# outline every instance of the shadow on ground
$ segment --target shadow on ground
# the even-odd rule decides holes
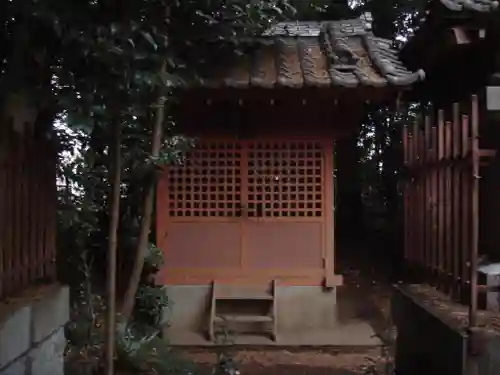
[[[374,253],[373,247],[367,245],[343,244],[339,252],[337,271],[343,275],[344,284],[337,289],[337,319],[344,324],[354,321],[365,321],[374,329],[376,335],[384,341],[388,341],[388,335],[391,331],[392,325],[390,314],[390,305],[392,289],[391,284],[395,279],[394,263],[389,259],[385,259],[377,256],[380,252]]]

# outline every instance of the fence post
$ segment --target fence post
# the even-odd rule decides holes
[[[469,309],[469,327],[475,327],[477,323],[478,293],[478,256],[479,234],[479,227],[478,223],[479,215],[479,148],[478,122],[479,120],[478,105],[478,101],[477,96],[473,95],[472,100],[471,137],[472,180],[471,203],[471,212],[472,220],[471,224],[470,263],[470,283],[471,291]]]

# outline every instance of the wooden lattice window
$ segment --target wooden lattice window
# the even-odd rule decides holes
[[[217,142],[200,142],[187,156],[185,162],[181,165],[169,167],[168,172],[169,206],[169,217],[232,217],[239,216],[240,212],[242,183],[241,178],[241,145],[237,142]]]
[[[323,162],[322,147],[320,143],[312,141],[298,141],[266,142],[250,143],[248,150],[247,168],[248,178],[248,217],[319,217],[323,216],[322,176]]]

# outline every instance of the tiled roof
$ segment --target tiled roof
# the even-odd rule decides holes
[[[439,0],[444,6],[450,10],[455,11],[464,11],[485,12],[489,12],[498,9],[500,3],[496,0]]]
[[[278,24],[261,39],[257,48],[239,64],[233,69],[224,68],[224,73],[205,79],[199,79],[198,84],[207,87],[229,87],[240,88],[255,87],[266,88],[285,87],[294,88],[311,87],[326,88],[334,86],[353,88],[361,86],[381,87],[390,86],[407,86],[425,77],[422,71],[414,73],[406,69],[400,61],[391,41],[374,36],[366,19],[320,22],[298,22]]]

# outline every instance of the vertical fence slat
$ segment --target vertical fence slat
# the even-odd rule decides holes
[[[27,222],[29,228],[28,237],[28,245],[30,257],[31,271],[31,277],[35,279],[39,279],[38,269],[37,264],[39,260],[36,250],[36,227],[38,218],[36,214],[40,201],[38,198],[37,183],[37,172],[32,163],[29,163],[26,167],[27,178],[29,186],[32,187],[28,198],[29,216]],[[30,151],[33,155],[38,150],[31,150],[30,146]]]
[[[436,281],[439,275],[439,256],[438,247],[439,243],[438,228],[438,161],[438,136],[437,127],[436,125],[431,128],[432,154],[432,159],[430,172],[431,174],[431,185],[432,207],[432,216],[431,220],[432,230],[432,246],[431,251],[433,256],[432,265],[432,272],[434,277],[434,281]]]
[[[38,226],[40,226],[43,219],[38,213],[43,203],[43,196],[40,196],[39,185],[39,173],[41,172],[33,163],[29,163],[27,172],[28,174],[29,184],[32,188],[30,192],[30,201],[29,208],[30,206],[29,223],[29,243],[31,266],[31,277],[35,279],[39,279],[44,275],[40,271],[39,266],[40,258],[37,249]],[[42,155],[43,153],[36,145],[32,145],[30,148],[31,153],[30,158],[37,154]]]
[[[423,173],[424,181],[424,221],[425,235],[424,246],[425,262],[423,266],[425,271],[424,275],[428,277],[432,268],[432,202],[431,191],[432,173]],[[424,165],[428,165],[431,161],[432,151],[430,142],[431,140],[431,124],[429,116],[426,115],[424,119]]]
[[[438,110],[437,138],[438,160],[438,194],[437,198],[438,216],[437,230],[438,234],[438,261],[439,285],[442,286],[445,267],[445,260],[443,224],[444,224],[444,176],[443,169],[444,147],[444,114],[443,110]]]
[[[56,169],[56,158],[51,150],[47,150],[48,158],[45,162],[45,168],[47,168],[46,176],[47,182],[47,204],[46,208],[48,212],[47,219],[48,220],[46,230],[46,246],[48,251],[48,255],[47,259],[48,263],[47,277],[52,280],[54,280],[56,276],[56,234],[57,218],[56,214],[57,200]]]
[[[479,160],[479,127],[478,100],[475,94],[472,99],[471,134],[471,151],[472,173],[471,210],[472,215],[471,220],[470,257],[470,279],[471,291],[469,309],[470,326],[475,326],[477,318],[478,298],[477,290],[478,278],[477,270],[478,264],[479,227]]]
[[[453,262],[454,287],[453,292],[454,297],[459,297],[461,290],[461,264],[463,261],[460,246],[460,218],[462,214],[460,207],[460,196],[461,192],[460,173],[460,168],[461,142],[460,108],[458,103],[454,103],[452,111],[453,113],[453,123],[452,127],[453,139],[453,152],[452,183],[453,194],[452,209],[452,215],[453,219],[452,224],[453,242],[453,251],[454,255]]]
[[[419,125],[417,132],[418,136],[417,137],[419,153],[419,169],[417,185],[418,191],[418,227],[419,231],[418,236],[418,243],[419,261],[418,259],[420,265],[425,264],[426,260],[425,247],[425,203],[424,178],[425,176],[422,172],[421,174],[425,159],[424,154],[424,135],[423,131]]]
[[[15,144],[12,142],[6,141],[7,156],[5,161],[6,179],[6,186],[4,194],[6,200],[7,208],[5,213],[6,235],[4,240],[5,246],[4,251],[4,255],[6,271],[3,278],[5,293],[11,293],[15,286],[14,275],[17,265],[14,258],[15,252],[13,246],[14,241],[16,209],[14,195],[16,175],[13,166],[13,161],[16,157],[15,148]]]
[[[412,245],[411,241],[412,235],[411,230],[412,232],[412,209],[411,202],[412,196],[411,175],[406,183],[407,189],[407,205],[408,209],[407,214],[407,223],[408,221],[407,230],[407,257],[408,261],[412,262]],[[407,145],[407,165],[410,171],[412,167],[411,160],[411,139],[409,129],[407,129],[406,137]]]
[[[28,185],[26,169],[29,162],[29,158],[27,154],[29,151],[29,142],[25,139],[20,140],[20,153],[21,158],[18,162],[19,177],[18,194],[20,198],[19,203],[19,224],[18,231],[19,235],[17,247],[20,255],[20,281],[21,285],[28,285],[30,278],[30,265],[29,252],[27,240],[27,232],[29,229],[29,209],[28,205],[29,193],[28,191],[29,185]]]
[[[451,174],[452,162],[451,158],[452,154],[452,125],[449,121],[445,121],[445,163],[444,165],[445,169],[444,202],[445,207],[444,226],[444,234],[446,270],[447,292],[451,292],[453,283],[453,267],[452,263],[453,259],[452,228],[451,222],[452,218],[451,213],[451,188],[452,190],[451,181]]]
[[[37,251],[39,259],[39,263],[38,265],[40,274],[44,277],[46,273],[45,261],[46,261],[45,247],[44,242],[45,244],[45,225],[40,225],[37,229]],[[45,178],[39,178],[39,189],[40,195],[46,198]],[[46,208],[46,200],[43,204],[38,207],[39,215],[44,216],[43,212]],[[44,177],[46,172],[43,163],[39,166],[44,172]],[[44,151],[41,149],[40,147],[40,151]]]
[[[417,209],[418,205],[417,198],[417,183],[415,172],[412,177],[411,186],[411,198],[410,202],[411,210],[411,225],[410,230],[411,238],[410,238],[412,249],[412,261],[416,263],[418,256],[417,254],[418,250],[418,245],[416,240],[417,236],[417,232],[418,228],[416,227],[418,214]],[[410,138],[411,150],[411,164],[413,168],[418,168],[417,164],[416,143],[416,136],[413,128]]]
[[[14,265],[12,279],[13,285],[22,285],[22,259],[20,255],[19,240],[21,236],[21,214],[20,203],[22,199],[19,188],[19,183],[22,178],[19,167],[19,163],[23,155],[22,155],[20,142],[16,142],[15,147],[15,159],[11,162],[11,167],[13,171],[15,187],[12,191],[13,195],[14,211],[13,221],[14,223],[14,227],[12,243],[12,249]]]
[[[38,235],[39,243],[38,245],[42,260],[41,264],[42,268],[42,272],[44,276],[48,273],[47,261],[48,253],[48,249],[46,245],[47,241],[47,226],[45,225],[40,228],[40,231]],[[48,194],[47,187],[47,181],[46,177],[47,171],[43,162],[40,167],[44,172],[44,176],[41,180],[41,192],[43,196],[47,199]],[[45,201],[42,206],[45,210],[47,207],[47,201]]]
[[[43,269],[43,253],[40,248],[40,234],[43,227],[42,221],[43,219],[43,209],[44,209],[42,201],[43,201],[42,182],[40,178],[36,177],[33,182],[34,182],[34,192],[33,196],[36,201],[41,203],[34,206],[32,212],[33,216],[32,223],[32,243],[35,261],[36,261],[36,271],[35,273],[37,278],[41,278],[44,276]],[[36,147],[36,152],[44,152],[40,147]]]
[[[469,216],[470,212],[469,208],[470,182],[470,178],[468,161],[469,145],[469,120],[467,115],[462,115],[462,150],[461,173],[461,185],[462,189],[461,200],[461,236],[462,272],[462,300],[468,299],[469,283],[469,272],[468,268],[469,258]]]
[[[3,275],[4,293],[9,293],[12,288],[12,273],[14,266],[12,255],[13,254],[12,247],[12,239],[14,227],[13,217],[14,209],[14,203],[12,197],[13,175],[11,166],[12,162],[11,154],[13,156],[12,144],[8,142],[4,145],[7,153],[4,166],[5,168],[6,182],[5,193],[4,193],[6,205],[5,220],[5,226],[4,251],[4,260],[5,272]]]
[[[56,204],[55,155],[51,154],[46,141],[35,140],[23,135],[8,132],[2,139],[0,154],[0,299],[4,299],[36,282],[41,279],[48,281],[54,280],[55,270],[54,260],[55,252]]]
[[[409,188],[408,179],[403,181],[403,211],[404,243],[404,260],[407,261],[408,260],[409,240],[409,209],[409,201],[408,197],[409,193]],[[405,124],[402,131],[403,155],[403,160],[404,166],[407,170],[409,168],[408,161],[408,129]]]
[[[0,297],[5,293],[4,277],[8,269],[5,260],[6,246],[5,242],[7,233],[6,234],[7,228],[6,218],[7,206],[7,201],[5,192],[7,187],[7,172],[6,168],[7,148],[4,144],[0,142]]]
[[[412,204],[413,196],[412,176],[410,176],[410,180],[408,182],[408,242],[408,258],[410,262],[413,262],[413,254],[414,244],[412,243],[413,233],[413,216],[414,212]],[[412,134],[408,133],[408,163],[411,168],[413,168],[412,151],[412,146],[413,148],[411,135]]]
[[[412,135],[412,144],[413,164],[418,172],[414,174],[413,187],[413,198],[412,202],[413,210],[413,221],[412,230],[413,236],[412,240],[414,244],[413,255],[414,260],[415,264],[419,264],[421,260],[420,257],[420,239],[421,235],[420,228],[420,191],[419,170],[420,166],[419,151],[419,132],[418,123],[416,120],[413,124]]]
[[[412,243],[413,233],[413,215],[414,213],[412,204],[413,196],[412,175],[408,182],[408,239],[408,260],[413,263],[413,254],[414,244]],[[412,138],[410,133],[408,133],[408,164],[411,169],[413,169],[412,150],[413,145],[412,144]]]

